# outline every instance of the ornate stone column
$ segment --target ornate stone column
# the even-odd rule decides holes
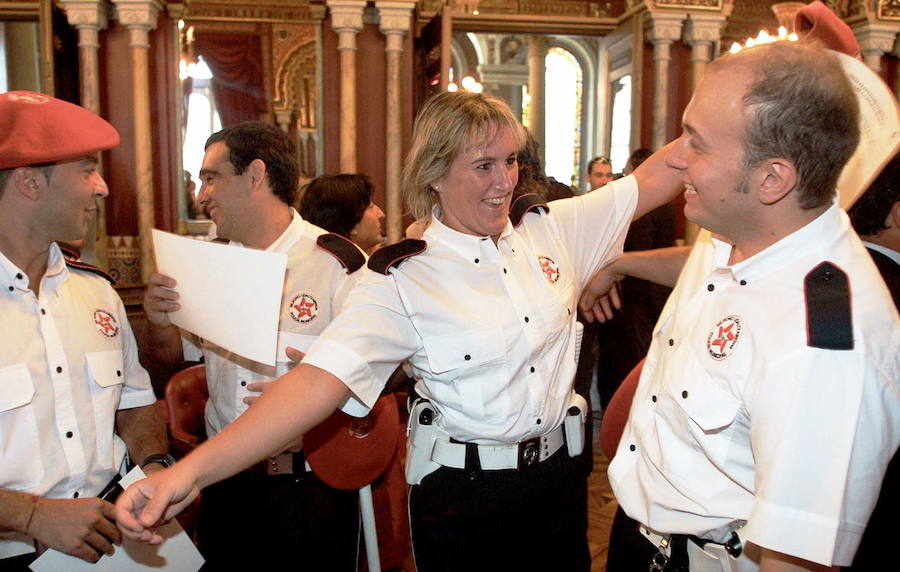
[[[98,53],[100,45],[98,35],[99,31],[107,27],[107,7],[106,0],[61,0],[61,6],[66,14],[69,24],[78,29],[80,102],[82,106],[96,114],[100,114],[99,95],[99,62]],[[106,244],[106,216],[105,201],[99,201],[97,214],[88,229],[82,251],[82,257],[85,261],[96,264],[104,268],[108,268]]]
[[[400,193],[400,182],[402,162],[402,132],[400,112],[401,106],[400,66],[403,47],[403,38],[410,28],[411,14],[415,6],[415,0],[375,0],[380,17],[380,30],[386,37],[386,203],[385,207],[387,239],[388,243],[398,242],[403,237],[402,218],[403,208]]]
[[[671,44],[681,38],[682,32],[682,22],[686,19],[686,14],[680,13],[649,13],[644,23],[645,38],[653,44],[654,48],[653,58],[654,62],[655,87],[653,111],[653,121],[652,142],[654,150],[664,146],[666,142],[666,126],[669,110],[668,94],[669,84],[668,70],[671,59]]]
[[[865,64],[876,73],[881,73],[881,59],[884,54],[888,54],[892,52],[900,27],[896,23],[886,22],[861,22],[851,26],[858,40]]]
[[[346,173],[355,173],[357,169],[357,152],[356,148],[357,136],[356,73],[356,36],[363,28],[363,12],[366,4],[366,0],[326,0],[332,17],[332,27],[338,34],[341,65],[341,101],[340,136],[340,171]]]
[[[138,236],[141,262],[141,278],[145,283],[154,267],[151,232],[155,225],[149,84],[149,73],[148,54],[150,46],[149,41],[149,31],[156,27],[158,14],[163,7],[161,0],[113,0],[119,22],[128,28],[129,32],[132,66],[133,108],[135,163],[134,169],[138,216]]]
[[[692,13],[685,24],[684,40],[691,46],[692,78],[692,91],[696,89],[700,79],[705,71],[707,65],[712,59],[721,38],[721,32],[726,22],[726,17],[719,15],[704,15]]]
[[[546,153],[545,142],[545,62],[548,49],[548,43],[545,36],[527,36],[528,48],[528,89],[531,100],[529,107],[529,130],[537,142],[542,153]]]

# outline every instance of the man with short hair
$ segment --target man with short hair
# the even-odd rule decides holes
[[[122,302],[108,282],[113,280],[100,269],[66,259],[57,242],[83,240],[88,220],[97,213],[97,202],[109,193],[98,171],[98,152],[118,145],[120,136],[110,124],[85,109],[39,93],[18,91],[0,94],[0,286],[0,312],[4,325],[0,338],[0,570],[26,570],[38,551],[49,547],[93,563],[120,541],[112,504],[97,497],[124,467],[125,449],[133,462],[141,463],[148,473],[170,464],[164,426],[146,371],[140,366],[135,343]]]
[[[295,201],[299,179],[295,145],[278,127],[260,122],[247,122],[215,132],[207,141],[200,177],[199,201],[216,225],[218,238],[230,240],[231,245],[287,254],[288,260],[279,313],[277,366],[255,362],[181,330],[172,324],[168,313],[179,308],[176,282],[170,277],[153,273],[143,303],[149,322],[141,343],[147,355],[166,364],[176,364],[188,359],[204,358],[209,392],[206,413],[207,435],[215,435],[245,411],[272,380],[286,372],[316,338],[336,314],[343,299],[356,282],[356,272],[365,262],[365,256],[352,242],[304,221],[291,206]],[[304,570],[355,570],[358,529],[357,491],[339,491],[324,484],[307,468],[300,441],[286,451],[203,491],[198,524],[199,547],[211,570],[247,566],[266,568],[288,562]]]
[[[588,179],[591,191],[595,190],[603,186],[612,181],[615,177],[613,173],[610,159],[603,156],[596,156],[587,163]]]
[[[877,496],[881,479],[900,438],[900,405],[898,399],[900,319],[870,257],[835,201],[835,182],[859,140],[858,105],[837,57],[814,45],[780,42],[726,55],[710,65],[683,117],[684,132],[670,154],[668,164],[684,174],[686,217],[711,231],[718,238],[696,245],[655,329],[653,340],[609,476],[620,505],[633,521],[619,514],[613,529],[630,531],[630,537],[616,535],[610,549],[609,572],[638,569],[654,562],[663,570],[693,570],[818,570],[850,564]]]

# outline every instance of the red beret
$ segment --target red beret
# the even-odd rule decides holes
[[[84,108],[40,93],[25,91],[16,91],[0,94],[0,170],[43,163],[71,160],[116,146],[120,141],[119,134],[111,124]]]
[[[827,48],[858,58],[860,54],[860,49],[856,38],[851,28],[824,4],[820,0],[816,0],[798,10],[794,20],[794,29],[797,34],[820,40]]]

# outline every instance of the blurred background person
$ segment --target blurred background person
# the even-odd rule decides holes
[[[587,165],[589,191],[595,190],[605,185],[615,179],[612,168],[611,161],[608,157],[602,156],[597,156],[590,160]]]
[[[383,244],[384,238],[382,230],[385,216],[381,208],[372,201],[373,187],[371,180],[364,174],[337,174],[317,177],[308,184],[299,202],[298,210],[302,218],[324,229],[350,239],[368,255]]]

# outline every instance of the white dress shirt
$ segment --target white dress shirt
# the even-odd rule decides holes
[[[68,498],[97,495],[119,470],[127,448],[115,432],[115,411],[152,404],[155,400],[148,375],[139,363],[135,341],[121,299],[105,279],[85,270],[67,267],[57,244],[51,246],[47,271],[40,284],[38,297],[29,286],[28,276],[0,252],[0,313],[3,323],[0,347],[0,487],[52,498]],[[33,550],[30,544],[0,539],[0,559]],[[0,538],[13,538],[8,533]]]
[[[244,397],[260,394],[248,390],[247,386],[253,382],[273,380],[286,372],[294,365],[286,355],[285,348],[292,347],[305,352],[337,313],[341,303],[353,286],[361,272],[356,272],[350,275],[337,258],[316,244],[317,237],[328,232],[303,220],[295,210],[291,209],[292,221],[280,237],[267,248],[267,252],[286,253],[288,258],[279,318],[279,329],[276,367],[250,360],[185,332],[183,339],[186,359],[198,359],[202,354],[205,362],[209,395],[206,407],[206,428],[209,436],[216,434],[250,407],[243,402]],[[244,247],[239,243],[232,241],[231,246]]]
[[[659,532],[691,534],[721,542],[737,527],[742,538],[757,545],[827,565],[849,565],[878,495],[882,475],[900,440],[900,321],[883,281],[843,211],[833,206],[814,221],[747,260],[729,266],[732,245],[709,239],[696,245],[659,320],[619,447],[608,474],[620,506],[633,518]],[[824,261],[829,261],[849,276],[853,349],[837,350],[809,347],[804,277]],[[812,313],[828,312],[828,306],[815,303]]]
[[[495,245],[490,238],[459,233],[442,224],[435,212],[423,238],[428,245],[424,253],[411,257],[387,276],[368,271],[360,285],[350,295],[343,311],[310,350],[304,361],[326,370],[341,379],[359,400],[371,408],[397,364],[406,359],[420,395],[431,400],[440,415],[435,422],[453,438],[481,443],[510,443],[549,432],[561,424],[569,404],[577,362],[575,343],[576,303],[583,287],[598,268],[619,254],[638,199],[635,179],[628,176],[599,191],[579,197],[551,202],[549,214],[527,213],[515,229],[509,222]]]

